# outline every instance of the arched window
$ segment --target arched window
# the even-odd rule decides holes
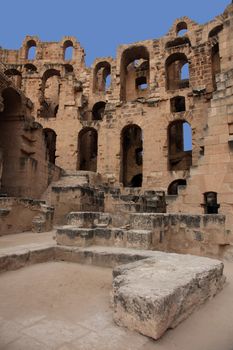
[[[188,60],[185,54],[181,53],[175,53],[168,57],[165,64],[166,76],[167,83],[166,81],[167,90],[174,90],[181,89],[189,87],[189,67]]]
[[[14,69],[9,69],[5,71],[5,73],[13,82],[16,87],[20,89],[22,84],[22,76],[20,72],[18,70]]]
[[[66,41],[65,41],[63,46],[64,54],[64,60],[68,61],[73,59],[73,45],[72,41],[68,40]]]
[[[172,113],[183,112],[186,110],[185,99],[185,97],[183,96],[176,96],[174,97],[170,100],[171,110]]]
[[[46,118],[51,118],[56,117],[57,109],[56,109],[59,104],[60,86],[60,72],[54,69],[48,69],[44,74],[42,78],[42,96],[41,117]]]
[[[221,71],[220,61],[219,44],[217,43],[212,47],[211,51],[211,55],[212,71],[213,86],[215,90],[217,88],[216,79],[216,75],[220,73]]]
[[[57,136],[54,130],[47,128],[43,130],[46,146],[47,151],[48,159],[50,163],[55,164],[56,156],[56,138]]]
[[[183,21],[181,22],[179,22],[176,27],[176,32],[177,36],[182,36],[186,34],[188,29],[187,23]]]
[[[168,186],[168,190],[167,191],[168,195],[178,195],[178,188],[181,186],[186,186],[187,184],[186,180],[184,179],[179,179],[174,181]]]
[[[172,170],[188,170],[192,164],[192,132],[191,128],[189,124],[183,120],[178,120],[171,123],[168,127],[168,147],[169,155],[168,153],[169,169]]]
[[[111,65],[106,61],[102,61],[104,62],[99,62],[94,69],[94,75],[93,80],[94,78],[93,85],[93,91],[97,93],[100,92],[104,92],[110,87],[111,83]]]
[[[37,59],[36,58],[36,42],[33,40],[31,40],[27,42],[26,51],[26,59],[31,60]]]
[[[143,167],[143,146],[142,131],[140,127],[134,124],[125,127],[121,133],[121,181],[125,187],[142,187]]]
[[[93,107],[92,112],[92,120],[101,120],[103,119],[106,103],[102,101],[99,101],[101,102],[97,102]]]
[[[120,97],[122,101],[131,101],[140,97],[145,97],[148,95],[149,87],[149,79],[150,67],[149,52],[145,46],[134,46],[125,50],[122,55],[121,60],[121,67],[120,78],[121,88]]]
[[[97,166],[98,144],[98,136],[97,132],[94,128],[90,128],[88,127],[83,129],[79,132],[78,139],[78,159],[77,166],[78,170],[83,170],[95,172],[97,171]]]

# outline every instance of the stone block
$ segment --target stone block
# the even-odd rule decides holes
[[[117,267],[113,271],[113,289],[114,319],[117,324],[139,332],[154,339],[158,339],[164,334],[167,329],[176,327],[181,322],[189,316],[192,312],[222,289],[225,281],[223,274],[223,265],[220,261],[188,255],[183,255],[154,252],[154,257]]]

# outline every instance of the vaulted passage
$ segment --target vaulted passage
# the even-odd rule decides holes
[[[174,181],[169,185],[169,186],[167,191],[168,195],[178,195],[178,190],[179,186],[186,186],[187,184],[185,179],[179,179]]]
[[[169,170],[177,171],[178,170],[188,170],[192,164],[192,132],[191,128],[189,124],[183,120],[177,120],[169,125],[168,130],[168,143],[169,153],[168,158],[169,166]]]
[[[21,174],[19,170],[20,165],[18,160],[21,154],[20,149],[19,140],[19,136],[21,133],[20,127],[22,115],[22,103],[21,96],[12,88],[6,88],[2,94],[4,106],[4,110],[0,114],[0,192],[9,194],[13,194],[12,189],[18,181]]]
[[[45,139],[46,147],[47,151],[48,159],[50,163],[55,164],[56,156],[56,138],[57,136],[54,130],[47,128],[43,130]]]
[[[136,46],[125,50],[122,55],[121,62],[121,71],[120,75],[121,83],[121,101],[131,101],[139,97],[144,97],[148,95],[149,87],[149,64],[150,66],[149,57],[149,53],[146,47],[142,46]]]
[[[143,148],[142,131],[140,127],[136,125],[130,125],[125,127],[122,131],[121,136],[121,181],[125,187],[142,187],[143,160]]]
[[[77,166],[78,170],[83,170],[96,172],[97,170],[97,166],[98,144],[98,136],[97,131],[93,128],[85,128],[80,131],[80,132],[78,136],[78,162]]]

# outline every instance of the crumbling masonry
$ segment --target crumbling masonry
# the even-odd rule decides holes
[[[63,225],[57,232],[58,243],[75,245],[104,244],[189,253],[201,255],[220,256],[230,251],[233,240],[233,17],[233,7],[231,3],[222,15],[203,25],[199,25],[186,16],[176,20],[167,34],[161,38],[119,46],[116,58],[106,57],[96,59],[91,68],[85,66],[84,51],[75,37],[65,37],[59,42],[41,42],[37,36],[27,36],[19,50],[0,50],[1,71],[0,76],[0,167],[1,189],[0,206],[1,234],[13,233],[31,229],[42,232],[50,229],[53,223]],[[19,209],[22,215],[18,223]],[[190,143],[185,139],[188,134]]]

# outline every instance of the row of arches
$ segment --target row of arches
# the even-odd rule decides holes
[[[34,60],[36,59],[37,51],[37,44],[35,40],[29,40],[26,44],[26,55],[25,59],[30,60]],[[67,61],[69,61],[73,59],[73,50],[74,52],[73,42],[70,40],[66,40],[63,44],[63,59]]]
[[[132,124],[123,128],[121,132],[121,158],[120,181],[126,187],[141,187],[143,176],[143,131],[138,125]],[[168,169],[171,171],[188,170],[192,164],[192,131],[190,126],[185,120],[178,120],[168,125]],[[79,132],[78,139],[78,154],[77,169],[96,172],[97,170],[98,146],[98,134],[96,129],[90,127],[86,127]],[[48,155],[50,162],[55,163],[56,141],[56,135],[54,131],[50,129],[45,129],[44,131],[46,144],[48,149]]]

